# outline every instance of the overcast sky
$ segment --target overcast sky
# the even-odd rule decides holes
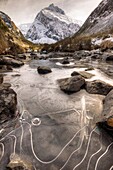
[[[33,22],[34,19],[39,11],[44,8],[48,6],[52,3],[53,3],[63,9],[67,15],[74,19],[82,20],[84,22],[92,11],[96,8],[101,1],[102,0],[0,0],[0,10],[8,14],[16,24],[17,25],[21,24],[22,23],[28,23]]]

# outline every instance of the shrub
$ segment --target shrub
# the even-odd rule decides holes
[[[106,51],[108,49],[113,49],[113,42],[108,40],[103,42],[102,42],[100,46],[102,50]]]

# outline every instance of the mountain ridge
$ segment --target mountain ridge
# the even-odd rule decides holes
[[[12,20],[8,15],[1,11],[0,12],[0,54],[13,54],[22,53],[26,51],[28,49],[34,46],[33,45],[33,44],[24,38],[23,34],[21,32]]]
[[[64,51],[69,51],[73,52],[77,50],[87,50],[100,49],[103,51],[110,49],[113,49],[113,1],[111,0],[104,0],[97,6],[98,7],[94,9],[85,22],[79,30],[79,31],[75,33],[72,37],[64,39],[64,40],[58,42],[50,47],[46,47],[51,51],[52,50],[57,51],[55,50]]]
[[[78,32],[78,34],[85,34],[89,35],[94,34],[100,32],[104,32],[110,30],[113,26],[113,1],[111,0],[104,0],[100,2],[100,3],[89,16],[83,25]]]

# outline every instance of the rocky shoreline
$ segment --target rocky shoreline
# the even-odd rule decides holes
[[[3,81],[0,85],[0,124],[1,124],[15,117],[16,116],[17,108],[17,95],[11,87],[11,84],[7,83],[3,83]],[[2,81],[3,80],[3,76],[1,74],[0,76],[2,77]]]

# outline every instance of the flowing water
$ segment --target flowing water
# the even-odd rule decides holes
[[[12,128],[12,122],[7,125],[7,129],[2,127],[0,132],[1,136],[0,143],[0,170],[5,170],[7,165],[9,161],[16,159],[18,155],[22,160],[26,160],[28,163],[33,165],[33,170],[82,170],[112,170],[113,164],[112,158],[113,152],[113,144],[112,140],[105,132],[101,132],[96,126],[96,122],[97,122],[101,119],[100,114],[102,111],[102,101],[104,98],[104,96],[98,95],[93,95],[89,94],[84,90],[71,95],[66,94],[60,90],[57,80],[62,78],[69,77],[73,71],[82,71],[86,68],[74,68],[62,67],[58,65],[53,61],[45,60],[37,61],[39,60],[35,60],[25,65],[19,69],[15,69],[13,73],[8,73],[5,77],[5,82],[9,82],[12,84],[12,88],[17,92],[18,98],[18,109],[21,114],[20,118],[17,120],[18,126]],[[45,75],[39,75],[36,69],[38,65],[46,65],[52,67],[52,73]],[[96,75],[91,79],[101,79],[107,81],[113,85],[113,80],[107,77],[97,69],[91,72]],[[11,75],[20,74],[17,78]]]

